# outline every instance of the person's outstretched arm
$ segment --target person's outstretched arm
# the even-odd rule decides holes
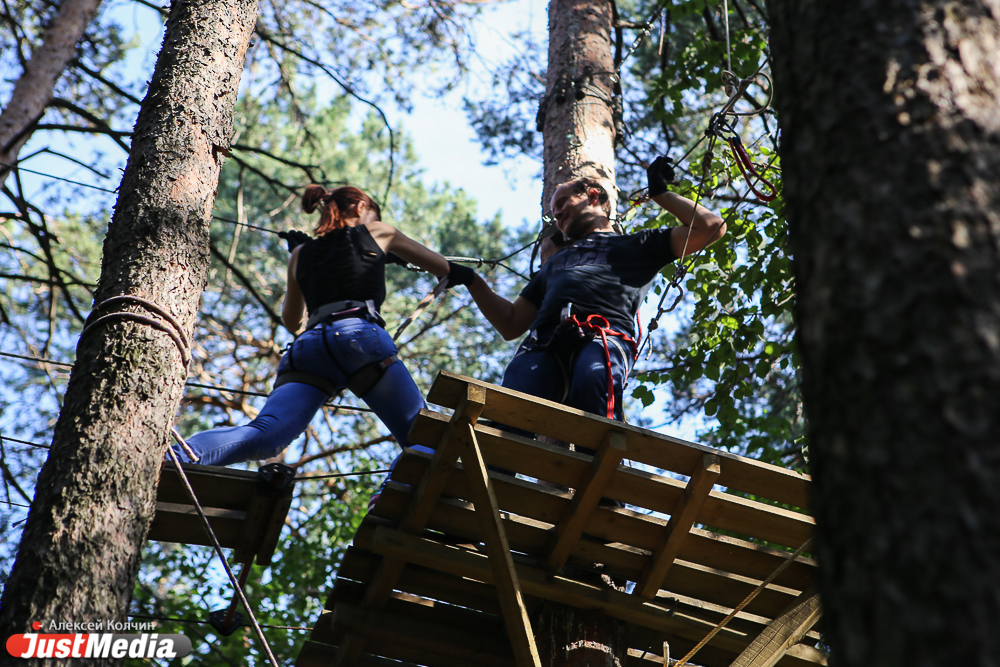
[[[365,223],[372,236],[385,253],[391,252],[412,264],[431,273],[437,277],[441,277],[447,275],[449,271],[448,261],[442,255],[411,239],[399,230],[392,226],[379,220],[372,220]]]
[[[303,294],[295,276],[300,246],[293,248],[288,264],[286,292],[282,308],[282,322],[289,331],[294,334],[302,327],[305,311],[305,303]]]
[[[658,157],[647,169],[649,196],[654,202],[677,218],[682,224],[671,232],[671,245],[675,256],[681,257],[695,253],[719,239],[725,234],[726,225],[722,218],[705,207],[667,189],[667,184],[674,181],[673,167],[668,158]]]
[[[517,338],[527,331],[537,315],[537,307],[530,301],[521,296],[512,302],[496,294],[483,278],[469,269],[465,269],[473,273],[474,278],[468,286],[471,295],[482,313],[504,339],[509,341]]]

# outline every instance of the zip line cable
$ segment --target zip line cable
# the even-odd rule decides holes
[[[51,174],[20,167],[17,162],[13,164],[0,161],[0,165],[8,167],[29,173],[42,176],[56,180],[62,181],[76,185],[93,189],[113,194],[117,194],[117,191],[69,179]]]
[[[391,472],[391,469],[371,470],[373,471],[361,470],[353,471],[342,473],[337,473],[314,475],[296,476],[296,481],[305,480],[314,480],[340,478],[352,476],[371,475],[387,473]]]
[[[184,385],[195,388],[208,389],[243,395],[266,398],[270,394],[221,386],[204,384],[191,381],[187,381]],[[21,355],[4,351],[0,351],[0,356],[8,357],[69,368],[73,367],[72,363],[61,362],[45,358]],[[365,407],[348,405],[336,403],[327,403],[325,407],[361,412],[372,412],[372,409]]]
[[[315,480],[341,478],[354,476],[373,475],[388,473],[392,469],[378,469],[376,470],[355,470],[338,473],[324,473],[315,475],[297,476],[295,480]],[[51,446],[24,440],[0,434],[0,442],[4,442],[8,441],[44,449],[51,449]]]
[[[47,449],[51,449],[51,446],[24,440],[16,438],[10,436],[0,435],[0,442],[7,441],[13,442],[26,445],[37,448]]]
[[[445,259],[451,261],[459,263],[468,263],[480,265],[488,265],[492,267],[500,266],[524,279],[528,278],[507,265],[503,264],[504,261],[514,256],[533,245],[534,241],[498,259],[491,259],[470,257],[454,256],[444,256]],[[258,226],[224,217],[213,215],[212,219],[223,222],[259,231],[278,235],[282,232],[274,229]],[[416,272],[425,272],[425,271],[407,264],[406,269]]]

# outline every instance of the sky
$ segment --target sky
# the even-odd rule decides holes
[[[411,135],[429,181],[447,182],[466,191],[478,200],[480,217],[490,218],[498,211],[502,211],[502,220],[509,225],[519,226],[524,219],[539,220],[542,187],[539,163],[527,158],[506,162],[502,165],[484,166],[486,157],[462,109],[462,95],[465,90],[488,83],[487,67],[498,65],[514,53],[505,36],[525,28],[543,35],[547,30],[547,2],[543,0],[510,0],[486,8],[476,30],[477,59],[472,60],[467,86],[459,88],[443,98],[424,97],[417,100],[412,114],[400,118],[401,124]]]

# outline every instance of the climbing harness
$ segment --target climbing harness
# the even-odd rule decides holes
[[[353,374],[347,373],[336,358],[325,334],[325,327],[340,319],[353,318],[365,319],[384,328],[385,323],[378,312],[372,300],[362,301],[349,300],[329,303],[317,309],[311,316],[304,331],[320,326],[324,327],[323,344],[330,359],[346,377],[346,387],[360,399],[369,392],[382,378],[389,367],[399,359],[396,355],[365,365]],[[291,382],[306,384],[320,389],[332,397],[337,395],[343,390],[324,377],[318,374],[296,368],[293,356],[294,341],[286,348],[291,370],[280,373],[275,380],[272,390]]]
[[[338,320],[350,317],[367,317],[385,328],[385,323],[375,306],[373,300],[360,301],[356,300],[346,300],[326,304],[318,308],[309,318],[304,331],[308,330],[322,322],[329,324]]]
[[[577,315],[572,312],[574,307],[569,303],[564,310],[563,324],[571,325],[570,329],[574,328],[579,332],[580,340],[587,339],[588,333],[592,338],[599,334],[604,348],[607,374],[607,419],[614,419],[615,403],[614,381],[613,377],[610,354],[609,336],[619,338],[630,345],[636,356],[638,352],[637,344],[628,335],[612,329],[609,322],[604,316],[596,314],[589,314],[581,321]]]

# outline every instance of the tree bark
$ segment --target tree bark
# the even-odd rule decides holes
[[[606,616],[598,610],[586,612],[555,603],[546,602],[541,605],[534,622],[539,655],[542,667],[619,667],[625,664],[628,649],[623,621]]]
[[[834,665],[864,666],[996,665],[1000,661],[1000,448],[1000,160],[1000,5],[997,1],[895,0],[842,4],[797,0],[769,0],[776,101],[783,133],[780,151],[798,292],[797,315],[814,482],[825,633],[832,647]]]
[[[50,26],[44,31],[41,43],[33,52],[14,88],[10,101],[0,115],[0,186],[4,183],[11,170],[10,165],[15,164],[20,150],[31,136],[33,127],[43,115],[45,109],[53,99],[55,85],[75,53],[77,44],[83,35],[86,28],[95,17],[101,0],[63,0]]]
[[[0,637],[27,631],[32,621],[122,621],[131,596],[148,527],[154,513],[156,484],[172,421],[182,396],[186,372],[177,333],[158,309],[168,312],[186,335],[190,335],[207,275],[210,220],[219,173],[232,136],[232,121],[239,80],[257,12],[256,0],[178,0],[171,8],[162,49],[136,123],[131,153],[104,246],[102,272],[95,300],[97,306],[113,296],[132,295],[156,304],[151,308],[134,301],[117,301],[95,313],[102,315],[126,311],[147,318],[157,326],[120,316],[99,322],[79,341],[76,361],[56,428],[50,455],[41,472],[17,558],[0,605]]]
[[[587,176],[600,180],[611,198],[611,211],[615,211],[618,194],[615,178],[614,145],[616,133],[612,110],[614,65],[611,35],[611,3],[599,0],[551,0],[549,7],[549,43],[546,94],[541,106],[544,138],[544,177],[542,201],[543,213],[550,214],[551,195],[559,185],[576,177]]]

